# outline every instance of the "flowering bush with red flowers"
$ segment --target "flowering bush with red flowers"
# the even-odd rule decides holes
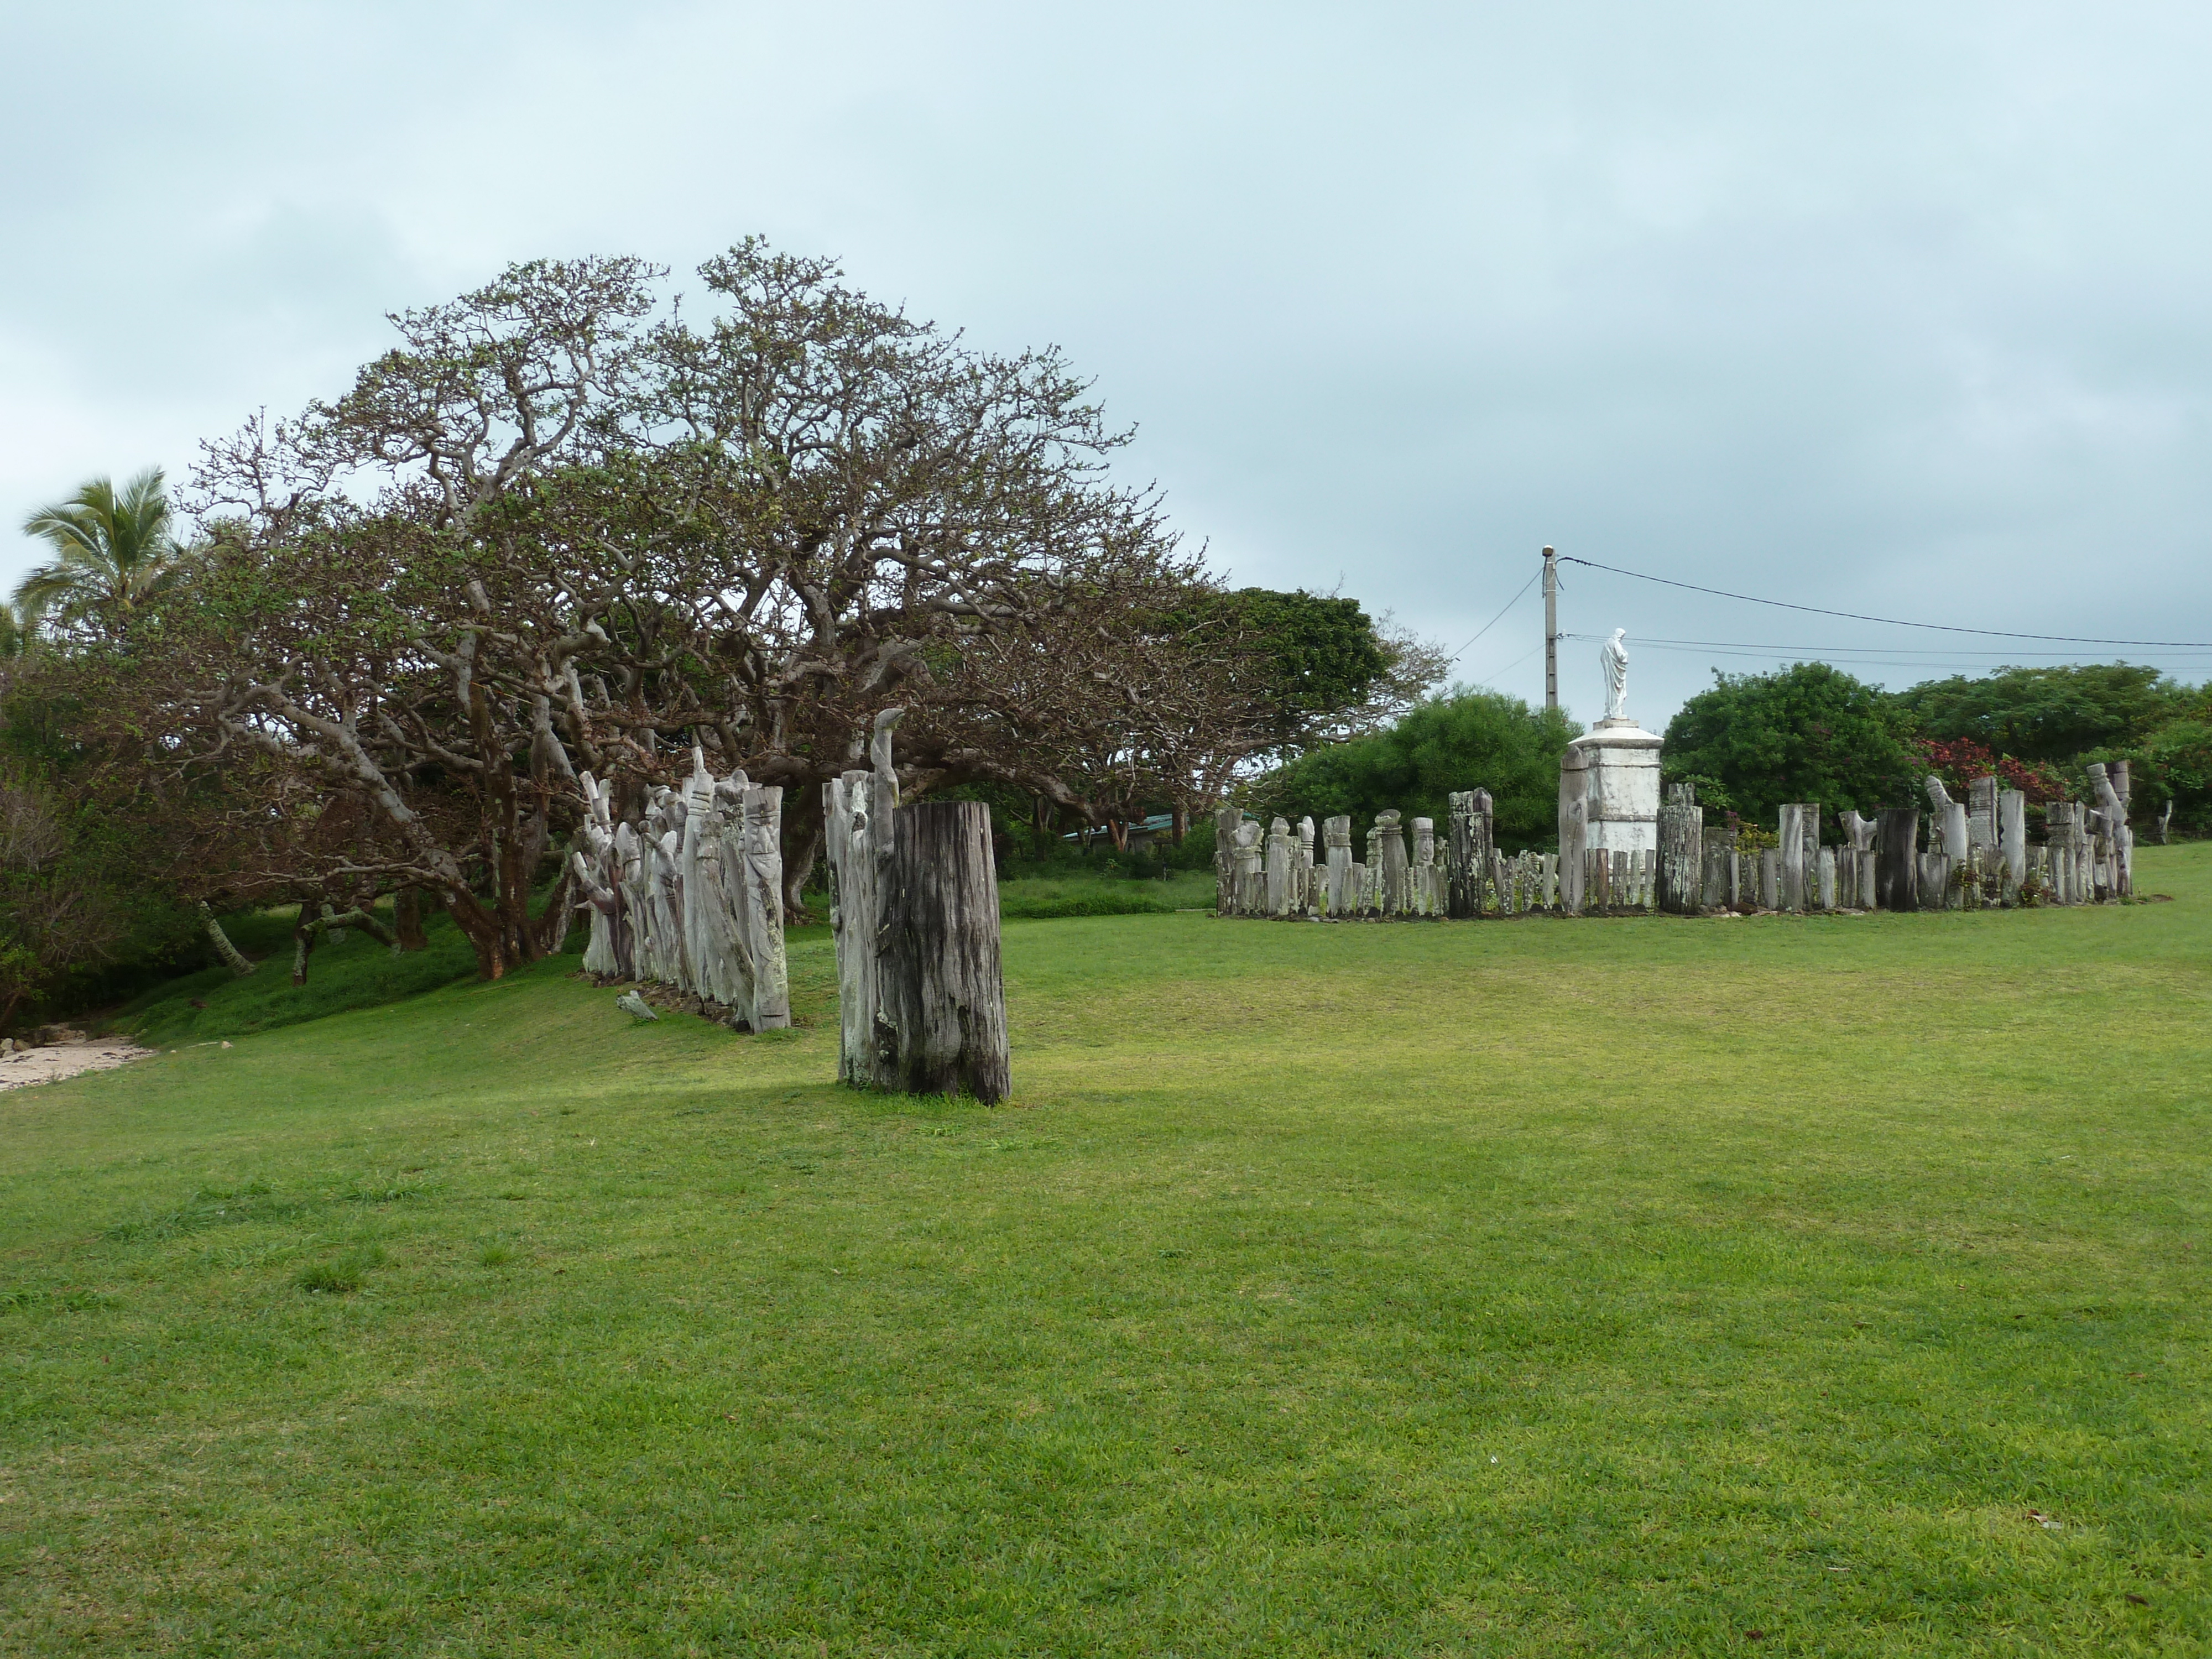
[[[1995,775],[2004,787],[2021,791],[2028,805],[2039,806],[2074,797],[2075,792],[2057,768],[2047,762],[2023,762],[2008,756],[1999,756],[1985,745],[1966,738],[1943,740],[1923,738],[1911,739],[1911,748],[1925,769],[1941,778],[1954,799],[1964,800],[1972,778]]]

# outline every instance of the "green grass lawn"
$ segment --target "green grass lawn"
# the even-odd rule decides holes
[[[1215,879],[1212,871],[1171,871],[1165,880],[1106,876],[1083,871],[1016,877],[1000,883],[1001,915],[1008,920],[1170,912],[1180,908],[1211,908],[1216,901]]]
[[[835,1087],[830,944],[819,929],[793,938],[797,1030],[741,1038],[681,1016],[637,1027],[554,963],[0,1098],[0,1651],[221,1655],[2200,1654],[2212,1650],[2212,1411],[2207,1405],[2212,847],[2146,851],[2143,881],[2179,902],[2120,908],[1900,917],[1319,926],[1160,915],[1007,924],[1017,1103],[1000,1109],[864,1096]]]

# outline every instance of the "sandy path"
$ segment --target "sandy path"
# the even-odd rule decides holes
[[[0,1056],[0,1091],[55,1080],[84,1072],[115,1068],[155,1052],[118,1039],[55,1044]]]

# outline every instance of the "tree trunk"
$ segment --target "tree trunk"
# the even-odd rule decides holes
[[[398,888],[394,898],[395,930],[400,949],[404,951],[419,951],[428,947],[424,927],[422,890],[411,884]]]
[[[254,973],[256,965],[243,956],[228,938],[210,906],[203,900],[198,907],[207,934],[220,959],[236,976],[244,977]]]
[[[884,1001],[877,1014],[880,1050],[888,1053],[893,1087],[908,1093],[966,1093],[986,1103],[1003,1099],[1010,1088],[1009,1056],[1000,958],[997,885],[990,850],[988,807],[976,801],[921,802],[896,811],[878,945],[884,969]]]
[[[322,929],[310,916],[307,906],[302,902],[294,933],[294,955],[289,982],[296,988],[304,986],[307,980],[309,958]]]
[[[791,797],[792,811],[781,818],[781,916],[793,922],[804,922],[810,918],[804,900],[805,887],[811,878],[825,843],[823,807],[830,785],[820,789],[799,788]]]

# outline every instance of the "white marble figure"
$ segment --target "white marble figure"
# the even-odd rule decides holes
[[[1601,650],[1601,660],[1607,684],[1607,719],[1621,720],[1626,718],[1626,688],[1629,654],[1624,645],[1625,629],[1617,628]]]

